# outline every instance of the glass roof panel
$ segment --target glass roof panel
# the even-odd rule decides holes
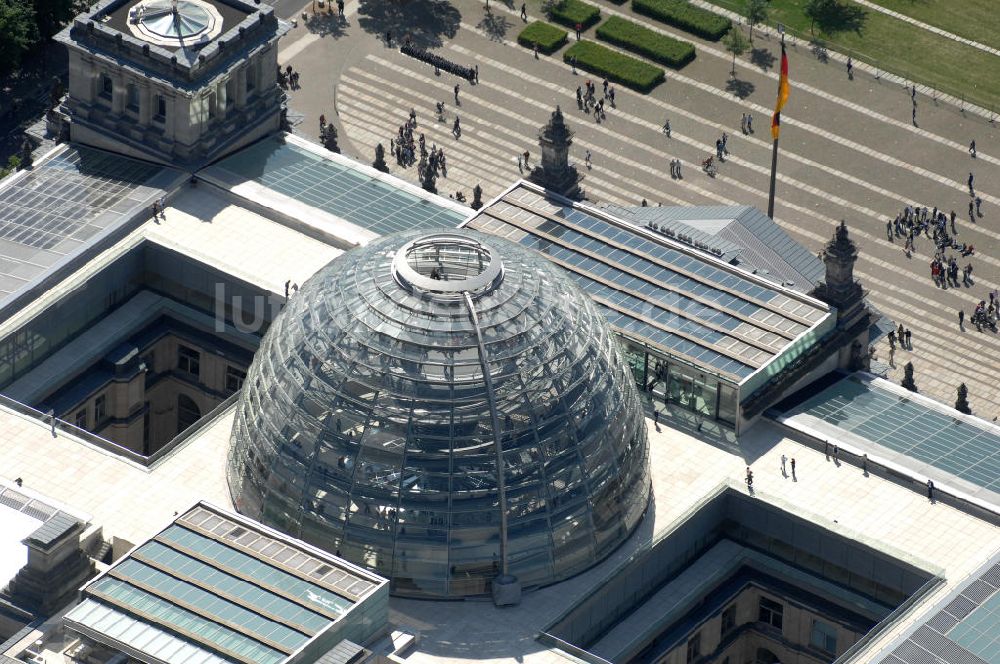
[[[925,462],[977,485],[1000,493],[1000,431],[984,422],[979,424],[968,421],[958,416],[952,417],[931,407],[854,376],[849,376],[835,383],[786,413],[787,416],[806,413],[895,451]]]
[[[216,169],[260,183],[280,193],[318,208],[378,234],[384,234],[417,228],[455,227],[468,215],[399,188],[355,167],[335,162],[295,145],[272,138],[263,140],[232,155],[207,168],[208,175]]]

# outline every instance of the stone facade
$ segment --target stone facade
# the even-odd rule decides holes
[[[222,34],[198,49],[171,49],[149,43],[117,28],[113,17],[136,3],[129,0],[104,1],[76,19],[56,37],[69,51],[69,90],[60,110],[70,122],[70,140],[135,157],[195,169],[279,129],[284,96],[277,84],[277,40],[289,27],[277,19],[271,6],[235,0],[213,0],[244,20],[234,25],[224,25]]]

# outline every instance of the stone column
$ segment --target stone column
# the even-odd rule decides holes
[[[216,98],[217,116],[221,122],[225,119],[227,112],[227,79],[223,79],[216,84]]]
[[[153,113],[154,95],[148,83],[141,86],[139,93],[140,97],[139,102],[139,124],[145,127],[150,125],[151,119]]]
[[[120,74],[114,76],[113,80],[112,101],[112,112],[116,117],[115,119],[120,118],[124,113],[127,92],[125,86],[125,78]]]
[[[235,104],[237,109],[243,109],[246,103],[246,80],[247,72],[245,67],[238,70],[237,69],[236,98]]]

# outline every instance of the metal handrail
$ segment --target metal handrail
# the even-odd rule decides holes
[[[189,427],[178,434],[150,456],[144,455],[47,413],[45,413],[0,393],[0,405],[20,414],[36,420],[43,426],[47,424],[55,439],[58,431],[70,434],[94,446],[148,469],[193,435],[218,418],[238,400],[240,392],[236,392],[224,400]]]

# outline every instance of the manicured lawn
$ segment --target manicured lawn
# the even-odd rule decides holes
[[[641,92],[647,92],[664,80],[665,76],[664,70],[638,59],[625,55],[592,41],[582,40],[575,43],[563,53],[563,60],[568,63],[575,56],[577,60],[576,66],[579,68]]]
[[[579,0],[562,0],[551,7],[550,18],[554,21],[572,28],[579,24],[586,29],[597,23],[600,18],[599,8]]]
[[[632,7],[635,12],[648,16],[708,40],[717,41],[727,33],[731,26],[730,20],[713,12],[691,4],[686,0],[633,0]]]
[[[1000,110],[1000,58],[872,10],[867,10],[861,32],[841,31],[826,35],[817,25],[815,36],[826,41],[828,48],[849,53],[855,58],[947,93],[964,97],[971,102],[984,107]],[[803,12],[806,0],[771,0],[770,24],[782,23],[806,38],[810,36],[810,22]],[[743,11],[743,0],[708,0],[714,4],[737,11]]]
[[[596,31],[598,38],[673,68],[679,69],[695,58],[695,47],[688,42],[677,40],[659,33],[633,22],[613,15],[605,21]]]
[[[540,21],[535,21],[522,29],[517,38],[518,43],[527,48],[533,48],[537,42],[539,51],[545,54],[550,54],[565,44],[568,35],[567,31]]]
[[[1000,47],[1000,4],[996,0],[870,0],[871,2],[960,36],[996,48]]]

